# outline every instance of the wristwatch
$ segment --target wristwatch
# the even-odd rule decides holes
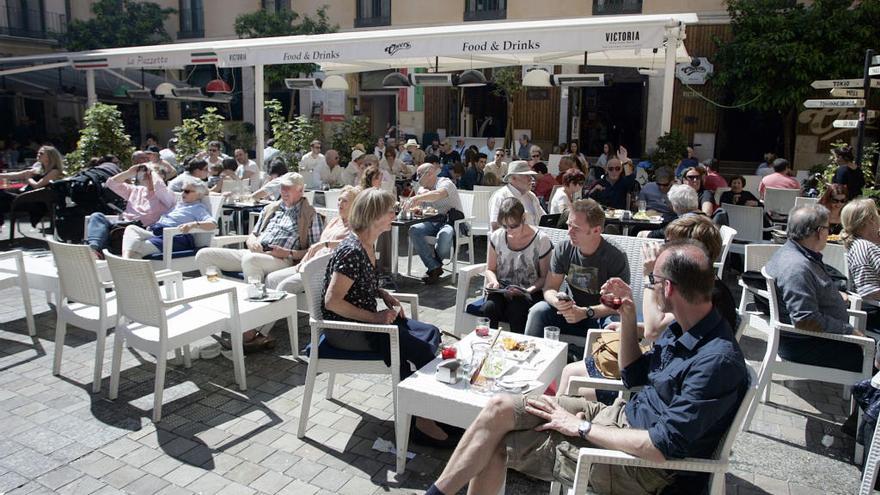
[[[589,319],[593,319],[595,316],[595,310],[591,307],[588,306],[586,309],[586,318]]]
[[[581,439],[587,440],[587,436],[591,430],[592,424],[590,421],[586,421],[581,422],[578,428],[578,434]]]

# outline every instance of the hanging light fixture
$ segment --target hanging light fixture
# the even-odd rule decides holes
[[[543,69],[534,69],[527,72],[522,81],[522,86],[527,87],[552,87],[550,73]]]
[[[209,81],[205,87],[205,92],[210,93],[216,93],[227,94],[232,92],[232,87],[224,80],[220,78],[216,78],[216,79]]]
[[[338,75],[330,75],[325,78],[321,84],[321,88],[325,90],[334,90],[349,91],[349,85],[345,77]]]
[[[411,84],[407,76],[399,72],[395,71],[390,73],[383,78],[382,85],[383,88],[394,89],[398,89],[407,88],[411,86]]]
[[[460,87],[479,87],[487,85],[487,81],[482,72],[472,69],[468,69],[459,76],[457,86]]]
[[[164,82],[156,86],[154,93],[156,96],[160,96],[164,97],[173,95],[173,91],[175,87],[174,85],[168,82]]]

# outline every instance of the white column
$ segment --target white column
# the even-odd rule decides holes
[[[264,170],[263,158],[265,143],[264,106],[264,65],[256,65],[254,68],[254,120],[256,139],[256,161],[261,170]]]
[[[665,57],[662,104],[661,117],[661,134],[669,132],[671,128],[672,109],[675,71],[676,55],[677,48],[680,42],[680,27],[667,28],[667,40]]]
[[[94,69],[88,69],[86,72],[87,100],[87,107],[93,107],[97,102],[97,98],[95,86],[95,78]]]
[[[242,109],[243,116],[243,121],[248,122],[255,123],[255,116],[254,105],[255,101],[254,92],[255,85],[254,80],[254,71],[253,67],[241,67]]]

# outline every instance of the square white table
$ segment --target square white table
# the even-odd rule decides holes
[[[60,290],[59,278],[53,256],[48,250],[44,252],[32,253],[24,252],[23,259],[29,289],[43,291],[47,293],[48,302],[56,301]],[[111,276],[106,261],[101,260],[96,262],[99,278],[103,281],[111,281]],[[17,273],[14,259],[0,260],[0,273]]]
[[[299,351],[298,339],[297,298],[295,294],[287,293],[284,298],[277,301],[267,302],[251,301],[247,299],[247,292],[248,284],[221,278],[215,282],[209,282],[205,276],[183,280],[184,294],[188,296],[234,286],[236,290],[239,312],[238,328],[229,328],[233,349],[233,358],[235,367],[237,371],[236,382],[241,390],[247,390],[244,361],[242,334],[247,330],[257,328],[265,324],[272,323],[280,319],[286,319],[289,333],[293,356],[296,357]],[[213,310],[228,313],[227,302],[227,296],[223,295],[193,302],[193,306],[210,308]]]
[[[466,428],[470,425],[487,403],[491,396],[471,390],[468,380],[461,380],[453,385],[440,382],[435,377],[437,366],[442,360],[438,357],[398,384],[397,391],[396,439],[397,457],[397,474],[404,474],[409,436],[411,418],[415,416],[434,420],[462,428]],[[501,338],[508,336],[521,340],[535,340],[538,349],[524,365],[536,367],[533,379],[543,384],[527,394],[540,395],[554,380],[558,380],[567,361],[567,343],[507,332],[503,332],[496,346],[501,346]],[[459,358],[466,354],[469,359],[471,343],[478,340],[490,341],[472,332],[455,345],[459,348]],[[468,350],[462,352],[463,346]]]

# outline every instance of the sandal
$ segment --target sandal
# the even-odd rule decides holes
[[[271,350],[275,348],[276,342],[276,338],[269,336],[265,336],[261,334],[256,334],[254,338],[243,343],[244,354],[249,354],[257,352]]]

